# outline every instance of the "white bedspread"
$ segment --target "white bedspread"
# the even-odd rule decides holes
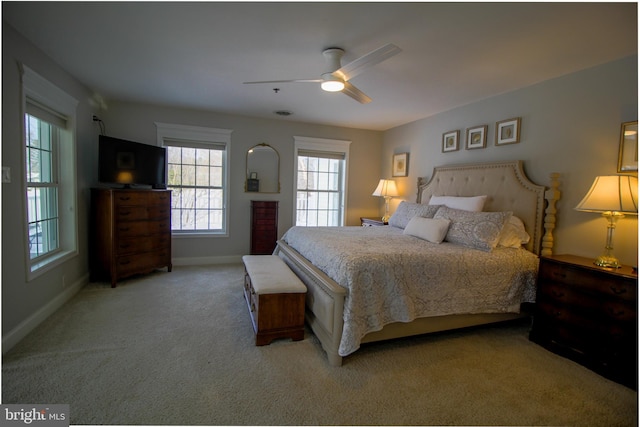
[[[403,234],[401,228],[387,227],[293,227],[285,233],[282,239],[348,291],[345,302],[343,334],[338,353],[345,356],[357,350],[363,336],[393,322],[407,322],[422,317],[468,313],[519,312],[521,302],[533,302],[535,298],[535,286],[539,258],[524,249],[499,248],[489,253],[445,242],[436,244]]]

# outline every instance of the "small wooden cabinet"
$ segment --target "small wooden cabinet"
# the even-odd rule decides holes
[[[619,269],[605,269],[594,265],[592,259],[568,255],[541,257],[538,278],[536,308],[530,339],[552,351],[580,363],[606,377],[637,390],[637,273],[633,272],[631,267],[625,266]]]
[[[253,255],[271,255],[275,249],[277,238],[278,210],[278,201],[251,201],[251,244],[250,253]]]
[[[378,219],[361,217],[360,219],[361,221],[361,226],[365,227],[370,226],[383,226],[388,225],[388,222],[384,222],[382,219]]]
[[[171,255],[171,190],[96,189],[92,189],[91,200],[91,254],[90,258],[92,281],[104,278],[110,279],[112,287],[116,286],[118,280],[135,274],[146,273],[158,268],[167,267],[168,271],[172,270]]]

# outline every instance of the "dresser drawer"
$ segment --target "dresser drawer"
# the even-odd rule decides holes
[[[557,283],[578,285],[585,290],[598,294],[607,295],[631,301],[637,301],[637,284],[630,280],[623,280],[605,273],[596,272],[580,268],[559,264],[541,259],[545,267],[540,269],[539,278],[542,281],[556,282]]]
[[[140,221],[120,222],[116,227],[116,234],[118,239],[126,239],[134,237],[140,237],[167,233],[170,229],[170,223],[167,219],[163,221]]]
[[[146,191],[123,191],[115,194],[113,198],[113,202],[115,207],[128,206],[147,206],[148,200],[148,195]]]
[[[169,243],[171,237],[169,233],[157,234],[159,235],[117,239],[116,250],[119,255],[134,254],[152,251],[160,247],[166,247]]]
[[[167,250],[160,250],[160,251],[117,257],[116,266],[117,275],[123,277],[133,274],[141,273],[150,271],[156,268],[160,268],[170,264],[170,252]]]

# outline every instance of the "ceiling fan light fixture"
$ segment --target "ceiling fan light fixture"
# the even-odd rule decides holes
[[[332,75],[323,76],[324,81],[321,83],[321,87],[324,91],[331,92],[339,92],[343,90],[345,86],[345,84],[343,80],[337,77]]]

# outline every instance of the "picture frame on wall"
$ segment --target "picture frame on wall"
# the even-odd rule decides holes
[[[408,167],[409,155],[410,154],[406,153],[393,154],[392,167],[392,177],[404,177],[408,176]]]
[[[487,147],[486,146],[488,125],[480,125],[482,126],[477,126],[467,129],[466,142],[466,150],[475,149],[479,149]]]
[[[495,146],[519,143],[520,139],[521,117],[517,117],[500,121],[496,123],[496,129]]]
[[[456,151],[459,150],[459,136],[460,130],[456,130],[454,131],[449,131],[444,133],[442,139],[442,151],[443,153]]]

